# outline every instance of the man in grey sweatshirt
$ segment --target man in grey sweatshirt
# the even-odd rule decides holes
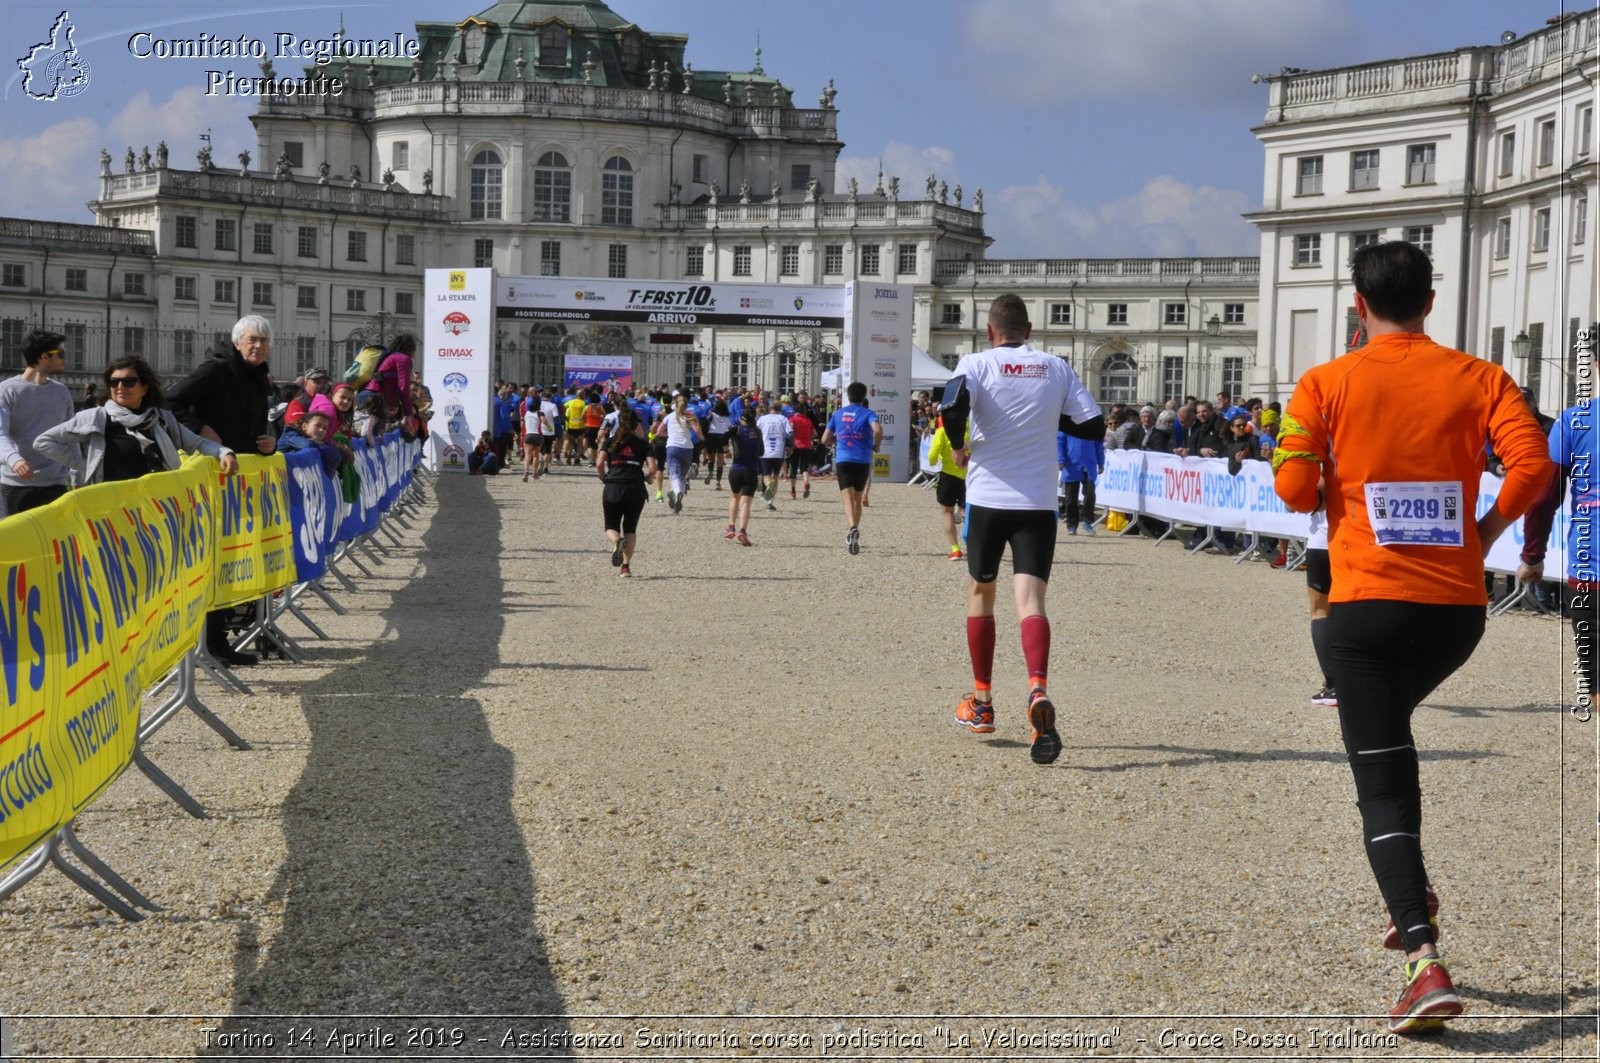
[[[0,382],[0,496],[4,501],[7,516],[42,506],[64,495],[68,488],[68,468],[42,457],[34,448],[34,440],[43,432],[71,418],[76,410],[70,390],[52,377],[65,368],[64,335],[36,329],[24,339],[22,350],[26,368],[20,375]]]

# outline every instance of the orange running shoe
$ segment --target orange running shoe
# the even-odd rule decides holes
[[[966,727],[973,733],[985,734],[995,732],[992,702],[983,702],[978,700],[974,691],[963,698],[955,712],[955,718],[958,724]]]
[[[1036,687],[1030,694],[1028,705],[1028,717],[1031,728],[1031,740],[1030,757],[1035,763],[1043,765],[1053,763],[1059,756],[1062,750],[1062,742],[1055,726],[1055,709],[1045,690]]]

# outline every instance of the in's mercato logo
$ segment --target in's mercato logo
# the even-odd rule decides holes
[[[450,271],[448,279],[448,286],[450,291],[464,291],[466,287],[466,275],[465,271]]]
[[[460,311],[452,311],[444,316],[442,320],[443,327],[453,335],[459,336],[471,323],[470,318],[464,313]]]
[[[68,11],[63,10],[52,25],[48,39],[31,47],[17,62],[23,73],[21,87],[32,100],[51,101],[77,95],[87,88],[90,80],[90,66],[76,48],[73,39],[75,28]]]

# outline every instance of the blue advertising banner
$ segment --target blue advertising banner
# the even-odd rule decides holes
[[[338,531],[336,499],[340,498],[339,486],[324,473],[319,453],[313,449],[284,453],[288,471],[289,502],[297,583],[320,578],[326,571],[328,558]]]

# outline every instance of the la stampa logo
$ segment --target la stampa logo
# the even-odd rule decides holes
[[[459,311],[453,311],[444,316],[442,322],[444,329],[454,335],[458,336],[471,324],[470,319],[466,314]]]
[[[87,88],[90,80],[90,66],[72,42],[75,28],[68,11],[63,10],[57,18],[50,31],[48,39],[31,47],[17,62],[23,74],[21,85],[24,92],[33,100],[52,101],[77,95]]]

